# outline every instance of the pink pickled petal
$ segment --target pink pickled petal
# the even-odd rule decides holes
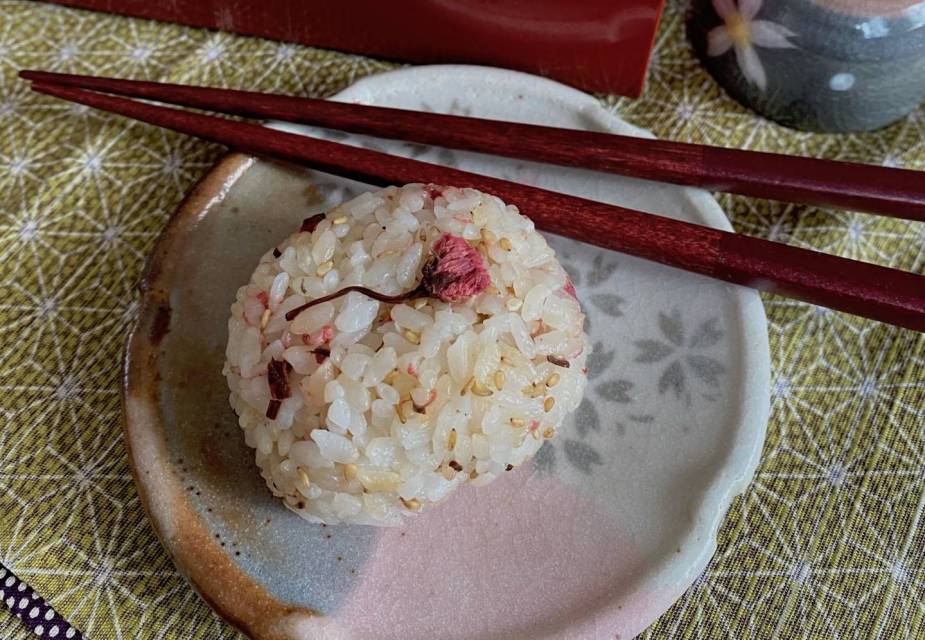
[[[490,279],[481,254],[473,248],[462,238],[446,234],[434,244],[433,253],[437,261],[431,279],[434,284],[439,283],[439,289],[434,292],[443,302],[454,302],[483,292],[490,284]]]

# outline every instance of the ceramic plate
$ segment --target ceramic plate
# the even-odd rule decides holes
[[[128,344],[125,397],[127,441],[141,496],[159,535],[190,582],[220,613],[256,638],[482,639],[495,638],[630,638],[648,626],[683,593],[705,566],[715,547],[715,535],[730,501],[749,483],[761,450],[767,417],[769,364],[765,317],[758,295],[752,292],[553,236],[551,242],[570,273],[588,317],[592,343],[587,396],[573,418],[530,464],[482,488],[464,487],[440,506],[399,528],[329,527],[304,523],[269,495],[243,442],[221,373],[229,305],[265,250],[291,233],[303,218],[364,190],[362,184],[233,154],[222,161],[192,193],[168,226],[151,260],[139,324]],[[557,83],[518,73],[484,68],[447,66],[413,68],[364,79],[336,99],[648,136],[603,109],[591,97]],[[390,151],[727,229],[729,225],[715,201],[703,192],[589,172],[431,149],[403,143],[375,141]]]

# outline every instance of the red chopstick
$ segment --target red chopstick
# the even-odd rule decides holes
[[[71,87],[35,82],[33,90],[237,148],[244,152],[295,162],[321,170],[378,185],[420,182],[472,187],[493,194],[519,207],[540,229],[689,271],[920,331],[925,331],[925,277],[919,275],[762,240],[485,176],[305,136],[270,129],[254,124],[145,103]]]
[[[641,138],[619,135],[345,103],[297,97],[241,91],[26,70],[20,76],[36,82],[49,82],[250,117],[275,119],[459,149],[610,172],[623,175],[757,197],[870,212],[925,222],[925,173],[902,169]]]

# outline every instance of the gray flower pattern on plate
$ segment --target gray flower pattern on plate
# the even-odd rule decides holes
[[[572,417],[573,430],[566,431],[560,439],[548,442],[540,450],[534,460],[534,469],[550,473],[555,470],[558,458],[563,457],[575,469],[585,474],[592,474],[595,466],[604,465],[604,458],[592,443],[598,437],[608,438],[624,436],[628,423],[648,424],[655,421],[654,415],[633,412],[635,383],[625,377],[626,370],[615,365],[618,350],[601,340],[595,340],[587,361],[588,393],[596,396],[597,403],[588,397],[583,400]],[[568,251],[559,251],[559,258],[575,286],[581,288],[581,297],[587,308],[586,331],[592,335],[590,314],[602,314],[612,321],[623,317],[626,300],[616,293],[611,278],[617,271],[618,263],[599,253],[591,262],[591,267],[584,273],[575,266]],[[613,412],[608,411],[609,424],[603,424],[598,408],[601,402],[616,405]],[[619,368],[621,372],[612,371]]]
[[[717,396],[708,389],[718,389],[720,378],[726,371],[724,365],[709,353],[721,340],[724,334],[716,317],[704,320],[691,333],[685,328],[680,312],[676,309],[668,313],[660,312],[656,321],[661,334],[659,338],[638,340],[633,343],[638,351],[635,362],[645,364],[657,364],[663,368],[657,382],[659,395],[673,394],[676,399],[683,399],[688,405],[692,403],[695,382],[709,390],[700,392],[701,397],[709,401],[715,401]]]

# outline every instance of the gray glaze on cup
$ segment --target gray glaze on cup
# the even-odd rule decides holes
[[[694,0],[688,17],[688,36],[703,64],[732,97],[769,118],[794,128],[826,132],[872,131],[900,119],[916,107],[925,96],[925,2],[899,0],[880,2],[837,0]]]

